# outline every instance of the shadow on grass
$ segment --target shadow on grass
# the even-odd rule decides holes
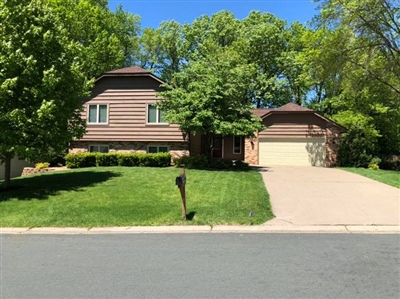
[[[58,194],[61,191],[78,191],[83,188],[90,187],[108,180],[114,177],[120,176],[120,174],[109,171],[96,171],[86,170],[88,171],[70,172],[59,172],[46,175],[29,176],[17,179],[11,181],[11,187],[7,189],[0,188],[0,202],[12,200],[30,200],[34,199],[41,200],[46,200],[50,196]]]
[[[196,211],[192,211],[186,215],[186,220],[191,221],[192,221],[196,213]]]

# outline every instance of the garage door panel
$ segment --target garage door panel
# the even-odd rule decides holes
[[[321,166],[325,166],[325,154],[326,150],[324,137],[315,137],[311,138],[270,138],[260,139],[259,144],[259,155],[260,165],[298,165]]]

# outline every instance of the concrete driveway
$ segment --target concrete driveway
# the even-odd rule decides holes
[[[264,168],[261,172],[269,194],[273,212],[277,218],[265,223],[265,225],[382,225],[400,225],[400,189],[386,185],[364,177],[338,169],[315,167],[273,166]]]

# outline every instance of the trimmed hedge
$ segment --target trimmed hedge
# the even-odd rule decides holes
[[[97,165],[96,162],[96,153],[89,153],[85,152],[83,153],[79,153],[67,154],[65,158],[66,162],[66,166],[69,168],[79,168],[90,167],[94,167]]]
[[[65,158],[67,167],[70,168],[97,167],[95,166],[137,166],[160,167],[166,167],[170,166],[171,162],[171,155],[168,153],[149,153],[145,154],[141,153],[91,153],[85,152],[83,153],[79,153],[67,154]]]
[[[229,170],[250,170],[249,164],[243,161],[239,160],[234,161],[225,159],[208,159],[204,156],[194,156],[192,157],[184,156],[180,158],[175,158],[173,159],[175,167],[179,167],[179,165],[184,164],[186,168],[191,169],[208,169]]]

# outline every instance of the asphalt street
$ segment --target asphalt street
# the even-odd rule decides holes
[[[259,234],[127,234],[77,235],[0,235],[1,274],[0,298],[211,298],[400,298],[400,234],[315,234],[263,233]]]

